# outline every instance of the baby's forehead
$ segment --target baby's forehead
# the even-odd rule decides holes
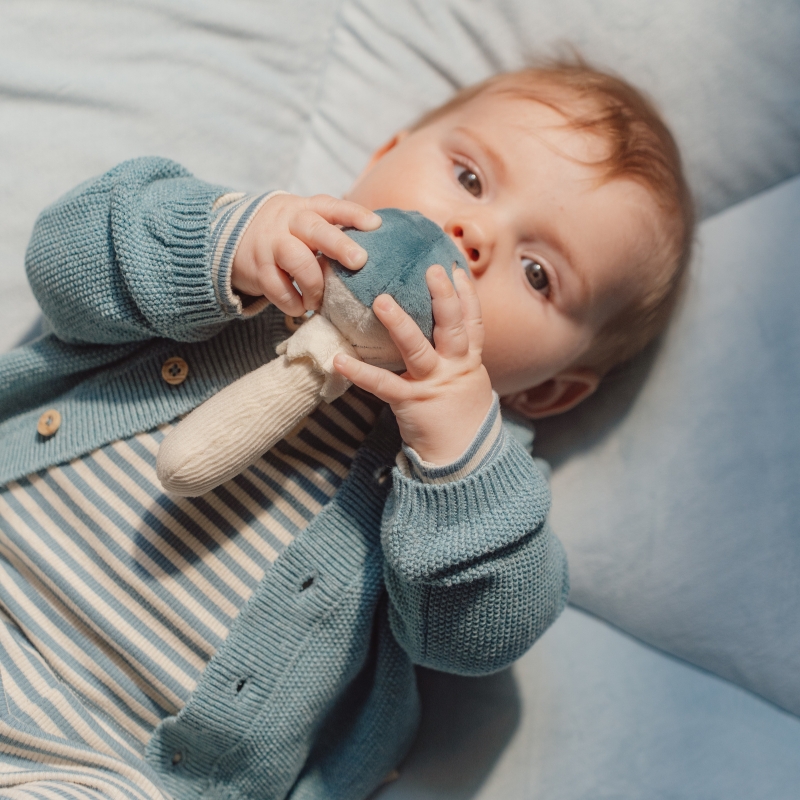
[[[580,93],[568,87],[556,85],[543,80],[533,83],[529,80],[516,79],[509,75],[507,79],[485,87],[463,102],[464,109],[478,113],[477,108],[489,105],[515,106],[522,113],[532,110],[542,113],[543,107],[549,110],[547,116],[556,117],[565,123],[597,113],[601,105],[598,100],[590,95]]]
[[[544,141],[557,151],[586,165],[596,165],[600,170],[611,153],[613,144],[610,134],[601,127],[583,125],[583,120],[598,111],[596,105],[561,87],[544,87],[541,93],[531,93],[528,87],[511,86],[489,87],[446,115],[453,121],[462,121],[468,125],[481,123],[482,134],[498,146],[511,139],[520,142],[531,136],[530,142]]]

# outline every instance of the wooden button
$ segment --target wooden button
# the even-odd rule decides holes
[[[284,319],[287,330],[294,332],[299,329],[303,323],[307,321],[308,317],[304,316],[296,317],[285,315]]]
[[[50,409],[42,414],[38,421],[37,430],[40,435],[46,438],[53,436],[59,430],[61,423],[61,417],[60,412],[54,409]]]
[[[185,381],[188,375],[188,365],[186,361],[179,357],[171,357],[164,362],[161,372],[163,380],[171,385],[180,385]]]

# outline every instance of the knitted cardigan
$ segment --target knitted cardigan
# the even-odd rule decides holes
[[[526,651],[565,606],[568,589],[565,555],[546,522],[550,499],[547,483],[528,454],[508,435],[498,456],[462,480],[429,485],[390,469],[401,443],[394,419],[387,409],[357,454],[348,477],[333,499],[273,565],[239,615],[185,707],[156,727],[142,767],[175,798],[273,798],[349,800],[366,796],[401,759],[413,740],[418,718],[414,664],[469,676],[503,669]],[[227,384],[276,355],[267,313],[248,318],[230,300],[229,275],[211,275],[208,264],[212,204],[226,189],[200,182],[175,163],[150,157],[126,163],[81,186],[47,209],[36,223],[27,258],[29,279],[53,332],[0,358],[0,485],[178,417]],[[161,364],[172,355],[190,363],[190,377],[177,388],[161,380]],[[46,440],[35,432],[38,417],[53,406],[63,418],[58,434]]]

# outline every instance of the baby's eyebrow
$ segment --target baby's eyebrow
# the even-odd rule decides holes
[[[507,171],[506,164],[500,153],[496,150],[483,138],[467,127],[463,126],[457,126],[455,130],[471,139],[486,155],[492,164],[493,169],[501,180],[506,177]]]

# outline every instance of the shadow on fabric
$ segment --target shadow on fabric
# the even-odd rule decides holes
[[[622,422],[647,379],[660,347],[658,339],[628,363],[612,371],[604,378],[596,392],[570,412],[537,421],[535,425],[536,433],[534,455],[547,461],[554,471],[571,457],[589,449],[609,434]]]
[[[511,668],[485,677],[462,677],[418,668],[417,675],[423,710],[419,732],[411,752],[399,769],[405,780],[376,793],[374,799],[446,797],[450,800],[468,800],[476,795],[514,734],[521,719],[521,703],[517,684]]]

